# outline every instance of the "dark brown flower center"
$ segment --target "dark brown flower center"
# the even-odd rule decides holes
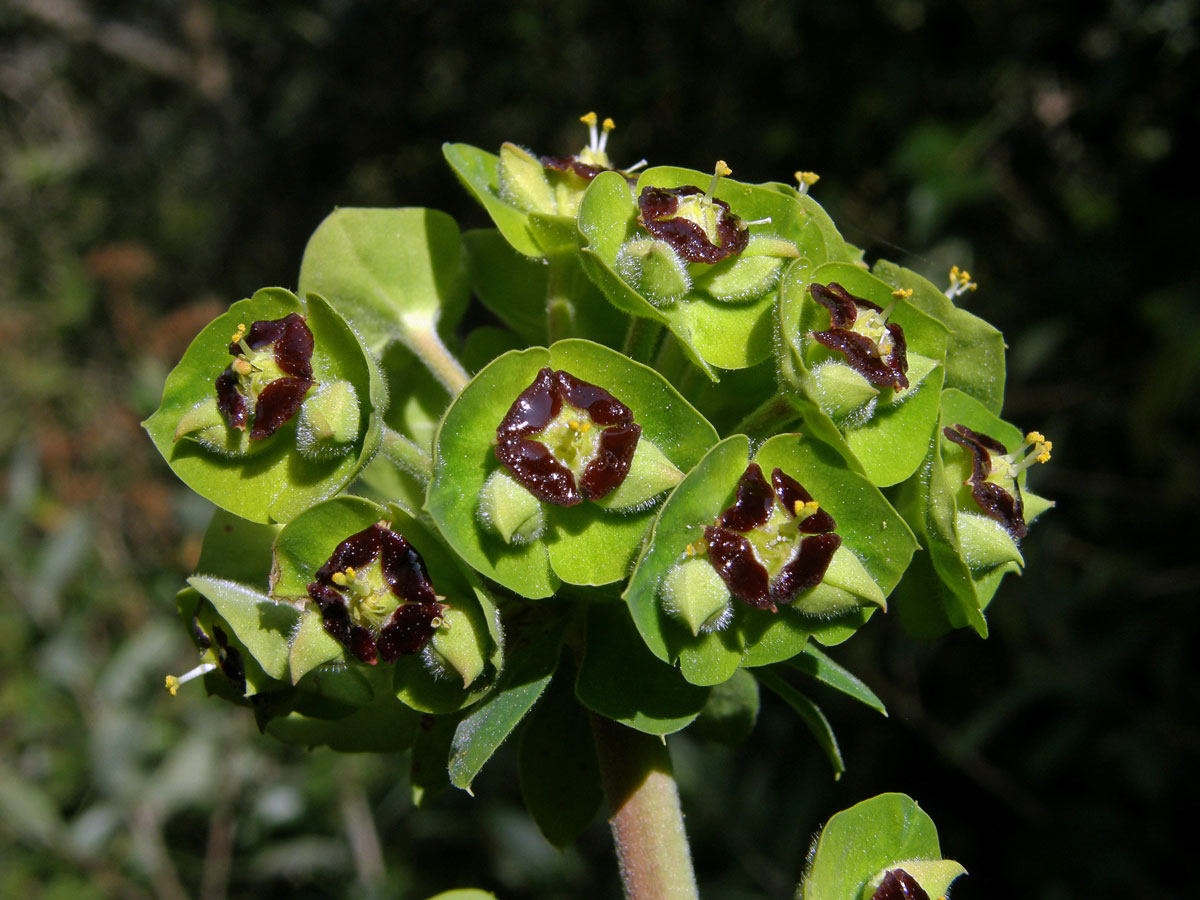
[[[848,365],[874,386],[905,390],[909,385],[906,341],[901,326],[887,321],[887,314],[881,307],[866,299],[853,296],[837,282],[831,282],[827,285],[811,284],[809,294],[830,312],[831,328],[825,331],[812,333],[812,337],[821,344],[844,355]]]
[[[314,345],[312,333],[301,315],[293,313],[281,319],[255,321],[248,330],[241,326],[228,347],[235,359],[215,381],[218,408],[230,427],[243,431],[250,424],[250,439],[257,440],[270,436],[297,413],[308,391],[313,385],[311,359]],[[254,414],[249,423],[251,406]]]

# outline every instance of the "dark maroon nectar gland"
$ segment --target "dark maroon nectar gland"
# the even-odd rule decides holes
[[[888,872],[872,895],[870,900],[930,900],[929,895],[913,877],[903,869],[897,868]]]
[[[627,477],[642,430],[634,421],[632,411],[603,388],[576,378],[568,372],[542,368],[531,385],[520,394],[496,430],[495,455],[515,479],[537,498],[561,506],[571,506],[586,500],[598,500],[615,490]]]
[[[293,313],[281,319],[256,321],[247,329],[241,325],[231,339],[228,352],[236,358],[215,382],[218,409],[230,428],[244,431],[249,424],[251,441],[268,437],[296,415],[308,391],[313,385],[311,359],[314,345],[312,333],[301,315]]]
[[[379,522],[341,541],[307,587],[308,594],[320,611],[326,632],[349,650],[359,661],[373,665],[380,659],[387,662],[422,651],[440,626],[447,608],[435,593],[421,556],[403,536],[390,530],[388,523]]]
[[[1011,454],[1003,444],[987,435],[974,431],[961,423],[943,429],[944,436],[970,453],[972,460],[972,475],[965,483],[970,487],[972,498],[984,515],[1000,523],[1015,540],[1028,534],[1024,516],[1024,505],[1017,479],[1020,473],[1035,463],[1044,463],[1049,461],[1053,444],[1038,432],[1030,432],[1020,447]]]
[[[837,282],[826,285],[813,283],[809,288],[810,296],[830,312],[831,326],[829,330],[812,333],[813,339],[830,349],[842,353],[848,365],[876,388],[906,389],[909,385],[906,341],[901,326],[887,321],[892,305],[886,310],[866,299],[853,296]]]
[[[778,604],[790,604],[799,593],[820,584],[841,542],[833,517],[823,510],[803,487],[779,468],[774,468],[769,485],[757,463],[750,463],[739,481],[734,503],[719,516],[715,524],[706,528],[704,536],[710,564],[725,583],[731,594],[754,608],[776,611]]]
[[[638,199],[639,214],[638,222],[651,236],[668,244],[682,259],[692,263],[715,263],[743,252],[749,241],[749,230],[739,217],[731,211],[729,205],[713,196],[720,178],[732,172],[723,160],[718,162],[707,192],[695,186],[672,188],[644,187]]]

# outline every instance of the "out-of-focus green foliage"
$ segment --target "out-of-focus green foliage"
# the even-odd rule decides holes
[[[0,10],[0,711],[0,896],[40,898],[421,897],[473,883],[506,899],[618,896],[606,833],[596,825],[566,854],[551,849],[519,807],[515,751],[501,752],[475,783],[478,801],[452,789],[411,808],[407,759],[284,750],[189,684],[171,699],[161,683],[194,660],[174,620],[174,588],[192,565],[208,511],[170,479],[136,429],[190,337],[225,306],[265,282],[294,288],[305,238],[335,205],[423,205],[447,210],[466,227],[487,224],[441,160],[441,141],[522,142],[544,153],[575,148],[574,116],[593,107],[616,117],[622,162],[663,154],[702,171],[722,157],[748,182],[803,168],[824,175],[814,190],[854,242],[940,281],[951,263],[967,266],[981,286],[971,305],[1012,342],[1006,417],[1039,425],[1057,446],[1040,488],[1061,502],[1026,549],[1029,574],[1003,588],[986,644],[965,633],[924,648],[873,622],[839,660],[864,679],[892,712],[889,721],[829,694],[848,771],[837,785],[779,700],[765,691],[759,727],[735,756],[681,738],[672,743],[701,884],[711,898],[790,897],[816,823],[865,796],[897,788],[915,795],[939,823],[942,843],[973,871],[954,896],[1094,897],[1136,882],[1156,898],[1179,895],[1177,853],[1195,743],[1195,565],[1189,561],[1200,469],[1196,446],[1200,354],[1187,175],[1198,150],[1185,122],[1197,92],[1195,7],[1184,0],[1108,4],[954,4],[917,0],[815,5],[753,0],[706,22],[673,2],[588,4],[252,3],[194,0],[186,4],[17,0]]]

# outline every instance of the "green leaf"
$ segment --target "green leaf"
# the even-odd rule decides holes
[[[616,604],[596,604],[588,610],[587,645],[575,689],[578,699],[594,712],[643,732],[660,735],[670,734],[683,729],[695,719],[706,702],[708,690],[689,683],[674,667],[655,658],[641,642],[624,606]]]
[[[780,360],[790,397],[805,417],[807,424],[855,465],[876,485],[885,486],[900,482],[912,474],[922,462],[937,420],[947,338],[945,327],[905,300],[892,297],[892,287],[859,267],[846,262],[833,262],[810,269],[792,267],[780,288],[779,319],[784,340]],[[901,325],[908,347],[910,388],[902,391],[872,389],[863,378],[844,366],[845,357],[809,337],[813,331],[825,331],[830,325],[829,312],[809,295],[810,285],[838,282],[853,296],[864,298],[885,309],[893,306],[888,321]],[[829,375],[845,371],[873,395],[861,406],[845,414],[838,395],[850,392],[853,385],[830,380]],[[856,401],[866,394],[852,393]]]
[[[754,670],[754,676],[762,684],[786,702],[800,717],[826,755],[834,771],[835,779],[839,779],[845,770],[844,762],[830,723],[817,705],[769,669],[761,669]]]
[[[528,217],[525,212],[501,198],[498,175],[499,157],[475,147],[461,143],[445,143],[442,148],[444,157],[464,187],[485,209],[501,233],[514,249],[528,257],[542,257],[543,251],[529,228]]]
[[[386,405],[386,391],[377,367],[360,338],[322,298],[311,294],[304,303],[287,291],[271,287],[237,303],[201,331],[167,379],[160,408],[142,424],[176,475],[194,491],[234,515],[259,523],[286,522],[307,507],[338,492],[357,475],[378,449],[381,438],[380,412]],[[296,449],[295,418],[268,438],[253,443],[263,445],[246,457],[225,457],[188,438],[174,439],[179,420],[199,403],[215,396],[215,380],[230,363],[229,339],[240,324],[281,318],[293,312],[303,314],[314,338],[312,365],[317,383],[342,380],[352,383],[363,409],[359,436],[344,456],[318,461],[301,456]]]
[[[209,601],[223,620],[231,627],[240,643],[245,646],[267,675],[276,680],[290,680],[288,672],[289,638],[299,618],[299,612],[291,604],[279,602],[249,587],[229,581],[201,576],[192,576],[187,582]]]
[[[248,521],[221,509],[216,509],[205,532],[195,573],[237,582],[267,592],[272,558],[272,545],[280,530],[279,525],[266,525]]]
[[[880,795],[834,815],[824,827],[812,854],[810,866],[797,893],[797,900],[867,900],[870,895],[864,890],[877,875],[903,861],[916,860],[940,861],[942,857],[935,826],[927,814],[908,796],[893,793]],[[932,896],[944,896],[940,890],[944,875],[926,888]]]
[[[296,711],[268,720],[265,729],[267,733],[284,742],[308,747],[325,746],[340,752],[395,752],[412,746],[419,729],[420,714],[386,695],[371,704],[339,718],[324,718],[305,715]]]
[[[299,283],[301,292],[322,294],[355,325],[375,353],[396,337],[417,353],[429,333],[452,334],[467,305],[469,291],[458,226],[450,216],[438,211],[419,208],[376,209],[372,208],[339,208],[326,217],[309,239],[301,264]]]
[[[691,732],[715,741],[725,746],[736,747],[745,742],[753,730],[757,720],[760,704],[758,682],[748,670],[739,669],[729,678],[711,688],[706,702],[700,714],[691,727]]]
[[[895,288],[913,290],[912,304],[944,325],[949,333],[946,359],[945,387],[963,391],[978,400],[991,412],[999,414],[1003,404],[1006,375],[1005,345],[1002,333],[985,320],[955,305],[953,301],[926,279],[911,270],[885,260],[878,260],[872,269],[874,275]]]
[[[569,611],[560,604],[548,604],[522,611],[513,609],[505,628],[507,666],[501,673],[493,690],[463,717],[456,730],[452,744],[448,767],[450,783],[469,792],[471,783],[482,767],[516,727],[537,701],[549,683],[558,663],[562,639],[569,620]]]
[[[495,894],[479,889],[471,889],[457,889],[444,892],[428,899],[430,900],[496,900]]]
[[[855,699],[887,717],[887,712],[885,706],[869,687],[848,670],[841,666],[821,651],[814,644],[810,643],[805,646],[803,653],[789,660],[786,664],[820,682]]]
[[[499,232],[493,229],[475,229],[464,232],[463,238],[473,290],[485,307],[528,344],[543,344],[548,338],[545,298],[547,294],[548,266],[517,253]]]
[[[573,666],[564,661],[541,701],[532,712],[522,730],[519,752],[520,784],[524,803],[546,839],[556,847],[564,848],[572,843],[594,819],[603,802],[600,771],[587,711],[575,699]]]

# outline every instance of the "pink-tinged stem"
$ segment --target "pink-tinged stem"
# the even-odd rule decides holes
[[[676,784],[667,747],[660,738],[631,729],[603,717],[592,715],[592,724],[610,815],[609,820],[616,848],[626,900],[698,900],[698,893]]]

